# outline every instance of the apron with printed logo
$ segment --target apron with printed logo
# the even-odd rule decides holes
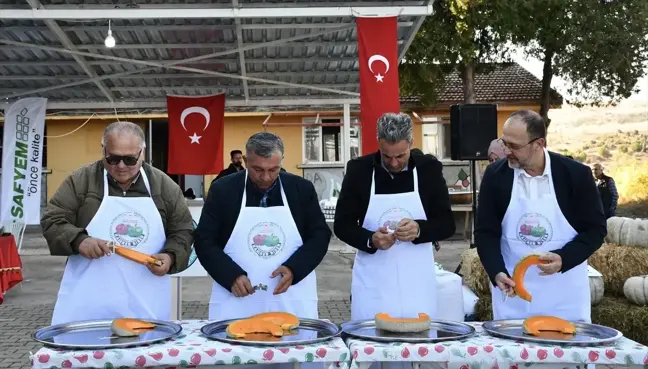
[[[96,259],[88,259],[78,253],[69,257],[65,268],[52,318],[52,325],[87,320],[112,319],[125,317],[145,319],[170,320],[171,286],[169,276],[157,276],[150,272],[147,267],[114,254]],[[129,197],[109,196],[107,174],[104,169],[103,199],[95,215],[86,228],[87,233],[91,237],[115,243],[147,254],[155,254],[161,251],[167,239],[160,213],[151,197]],[[150,194],[150,186],[144,170],[140,168],[141,178]]]
[[[555,193],[551,172],[549,172],[550,193],[534,198],[527,198],[518,183],[518,177],[522,172],[516,169],[514,173],[513,186],[510,203],[502,223],[501,250],[507,270],[511,276],[517,262],[529,254],[547,252],[561,248],[578,234],[564,216],[559,206]],[[503,300],[503,294],[498,288],[491,285],[493,312],[494,319],[523,319],[531,316],[544,315],[556,316],[568,320],[590,322],[591,300],[587,265],[586,261],[567,272],[544,276],[539,275],[540,271],[536,266],[532,266],[527,270],[524,280],[525,286],[533,298],[530,303],[517,297]],[[546,166],[551,166],[547,160]]]

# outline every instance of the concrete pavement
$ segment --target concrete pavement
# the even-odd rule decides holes
[[[7,369],[30,368],[29,352],[35,353],[39,347],[31,338],[31,334],[37,329],[49,325],[65,264],[65,257],[50,257],[45,242],[39,233],[26,233],[21,252],[21,257],[23,264],[23,282],[6,293],[4,302],[0,307],[0,368]],[[320,317],[339,323],[349,320],[350,316],[349,300],[351,279],[351,268],[354,255],[341,253],[341,245],[332,243],[329,252],[320,266],[316,269],[318,284]],[[207,319],[207,308],[212,282],[207,276],[183,279],[183,319]],[[459,241],[441,243],[442,249],[436,253],[436,260],[442,264],[446,270],[454,271],[460,260],[460,253],[469,247],[467,243]]]

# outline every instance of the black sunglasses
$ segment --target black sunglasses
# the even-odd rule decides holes
[[[141,154],[142,150],[140,150],[137,155],[138,156],[129,156],[113,155],[105,156],[105,158],[106,162],[110,165],[117,165],[121,162],[123,161],[123,163],[127,166],[132,166],[136,165]]]

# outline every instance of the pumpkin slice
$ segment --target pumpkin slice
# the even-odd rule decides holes
[[[283,312],[267,312],[252,316],[250,319],[259,319],[267,321],[280,326],[287,331],[291,330],[297,327],[300,322],[298,317],[292,314]]]
[[[128,318],[120,318],[112,321],[111,327],[111,332],[116,335],[120,337],[132,337],[137,336],[141,333],[156,328],[155,324],[149,322],[136,319]]]
[[[576,331],[576,327],[568,321],[557,317],[549,316],[533,316],[535,317],[530,317],[524,320],[523,325],[523,329],[524,333],[535,336],[541,336],[543,332],[554,332],[567,335],[573,335]]]
[[[229,324],[226,330],[228,336],[234,338],[245,338],[249,334],[255,334],[264,333],[279,337],[283,336],[283,329],[278,325],[265,320],[248,318],[249,319],[242,319]]]
[[[378,313],[375,317],[375,325],[377,329],[383,330],[388,332],[405,333],[421,332],[430,329],[430,317],[424,313],[419,313],[417,318],[392,318],[388,313]]]
[[[149,264],[154,265],[161,266],[162,262],[159,260],[154,258],[147,254],[124,247],[115,245],[114,244],[113,249],[114,253],[137,263],[145,265]]]
[[[521,259],[516,265],[513,272],[512,280],[514,281],[515,285],[514,291],[517,296],[526,301],[531,302],[532,298],[531,294],[527,291],[524,285],[524,277],[527,271],[532,265],[546,264],[549,262],[540,260],[540,255],[532,254]]]

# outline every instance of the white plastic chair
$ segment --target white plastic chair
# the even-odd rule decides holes
[[[24,221],[20,220],[14,220],[10,226],[9,228],[9,232],[13,235],[15,240],[18,253],[19,254],[21,253],[20,252],[23,240],[24,233],[26,228],[26,224]]]

